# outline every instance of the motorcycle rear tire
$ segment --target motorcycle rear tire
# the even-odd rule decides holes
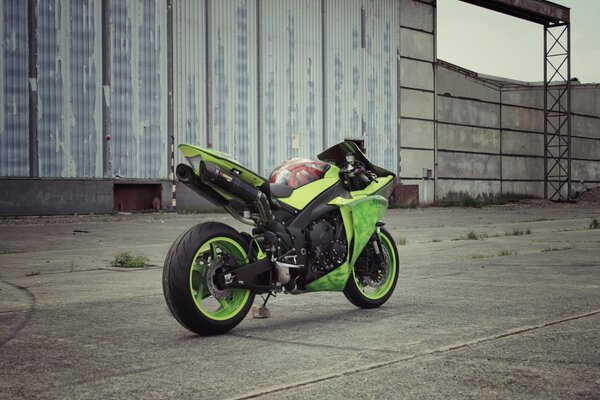
[[[252,306],[255,294],[247,289],[232,289],[228,292],[213,294],[215,286],[208,283],[209,275],[214,261],[219,262],[221,253],[234,256],[240,264],[247,262],[248,241],[242,234],[227,225],[220,223],[210,222],[196,225],[178,237],[171,247],[165,259],[162,281],[165,300],[171,313],[182,326],[195,333],[202,335],[214,335],[229,331],[242,321]]]

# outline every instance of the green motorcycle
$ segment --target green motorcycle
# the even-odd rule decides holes
[[[283,292],[294,294],[319,291],[342,291],[351,303],[361,308],[375,308],[385,303],[393,293],[398,277],[398,253],[394,240],[381,221],[396,177],[393,173],[372,164],[354,141],[344,141],[317,155],[319,160],[293,158],[282,164],[266,179],[242,166],[226,153],[185,144],[178,146],[190,164],[179,164],[175,170],[178,180],[214,204],[223,208],[240,222],[253,226],[251,233],[240,232],[225,224],[214,222],[198,224],[180,236],[172,245],[166,257],[163,275],[163,291],[169,310],[185,328],[202,335],[222,334],[239,324],[251,308],[256,294],[267,294],[264,305],[272,294]]]

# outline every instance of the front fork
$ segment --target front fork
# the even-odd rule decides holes
[[[372,248],[375,261],[372,266],[369,262],[369,273],[371,273],[382,265],[385,261],[384,257],[382,253],[382,248],[381,241],[378,234],[380,229],[378,227],[373,234],[370,239],[370,244]]]

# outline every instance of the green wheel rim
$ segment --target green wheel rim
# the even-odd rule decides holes
[[[245,249],[236,241],[227,237],[214,237],[203,243],[194,256],[190,270],[189,280],[190,292],[196,306],[202,314],[211,319],[219,321],[227,320],[235,316],[241,311],[250,295],[250,290],[246,289],[232,289],[230,297],[219,299],[214,298],[209,291],[206,281],[206,275],[209,264],[214,259],[220,254],[228,254],[235,257],[240,264],[247,262],[247,257]]]
[[[397,272],[397,262],[393,244],[386,234],[379,234],[379,237],[382,244],[383,250],[389,257],[390,264],[389,267],[389,272],[384,283],[380,286],[372,291],[367,291],[367,286],[361,284],[356,276],[354,268],[352,272],[354,281],[362,294],[367,298],[373,300],[377,300],[383,298],[392,288]]]

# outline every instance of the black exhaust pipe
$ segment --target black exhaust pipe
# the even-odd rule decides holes
[[[196,175],[191,167],[185,164],[179,164],[176,169],[176,175],[179,181],[201,196],[205,198],[215,205],[221,207],[225,207],[229,205],[229,201],[209,186],[203,183],[198,175]]]
[[[243,181],[235,175],[225,172],[213,164],[201,162],[200,165],[199,177],[203,183],[209,183],[226,192],[231,195],[240,199],[246,203],[251,204],[257,201],[261,193],[257,188]]]
[[[239,198],[247,204],[254,205],[260,214],[262,222],[266,224],[271,221],[273,217],[267,197],[262,191],[240,179],[236,175],[230,174],[222,170],[218,167],[209,163],[201,162],[200,167],[200,179],[204,184],[209,183],[235,197]]]
[[[253,206],[258,210],[262,222],[266,224],[273,220],[273,217],[267,196],[263,192],[234,175],[225,172],[213,164],[201,162],[199,176],[195,174],[192,168],[185,164],[179,164],[176,169],[176,175],[179,180],[195,192],[208,200],[215,205],[221,207],[227,207],[231,203],[209,185],[209,184],[241,200],[245,203]]]

